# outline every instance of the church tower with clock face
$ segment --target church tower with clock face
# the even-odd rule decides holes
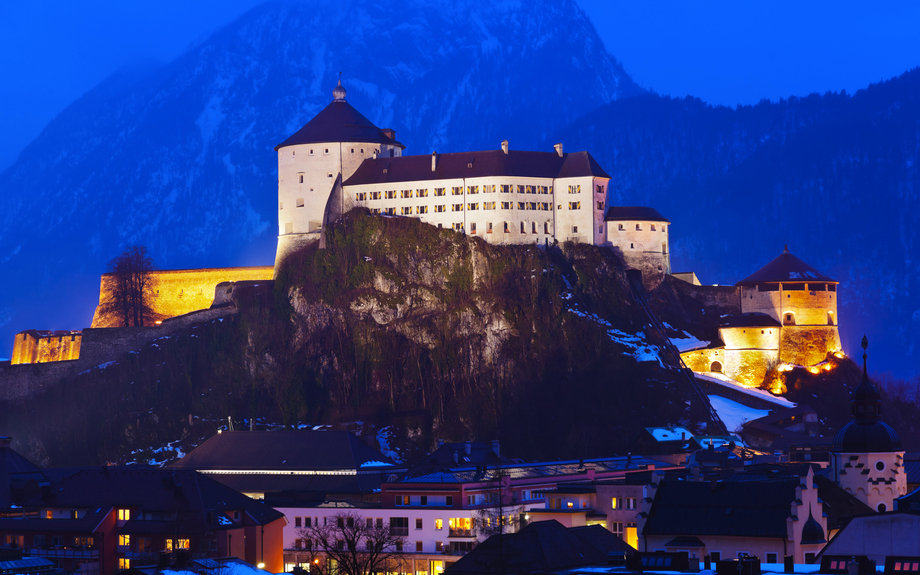
[[[834,438],[831,453],[831,475],[840,486],[877,511],[882,512],[893,509],[893,500],[907,493],[906,474],[904,468],[904,453],[899,435],[889,426],[880,419],[880,393],[868,378],[866,367],[866,355],[864,351],[864,368],[862,381],[853,392],[851,398],[852,420],[837,432]],[[865,336],[862,343],[864,350],[869,346]]]

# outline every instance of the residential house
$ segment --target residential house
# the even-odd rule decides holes
[[[502,536],[492,536],[471,552],[446,569],[445,575],[469,575],[535,573],[545,573],[600,564],[606,564],[611,553],[630,553],[635,551],[608,531],[597,525],[568,528],[556,521],[548,520],[531,523],[516,533]]]
[[[826,542],[827,522],[814,480],[814,474],[810,466],[804,477],[751,478],[736,474],[725,480],[695,481],[666,480],[648,485],[638,513],[639,551],[687,551],[690,557],[702,558],[707,555],[717,560],[734,558],[741,554],[756,556],[766,563],[775,563],[785,556],[793,556],[797,563],[811,563]]]
[[[595,481],[621,478],[629,471],[656,469],[664,464],[640,457],[617,457],[589,460],[457,467],[436,471],[437,467],[429,464],[414,467],[402,479],[381,485],[381,502],[371,504],[355,501],[303,502],[295,506],[277,508],[289,519],[285,531],[285,564],[288,569],[307,563],[313,555],[308,530],[318,525],[326,525],[338,515],[345,513],[391,527],[406,538],[405,546],[407,570],[413,573],[436,573],[473,549],[493,532],[515,532],[536,518],[530,514],[544,512],[551,492]],[[448,464],[453,466],[453,455],[446,451]]]
[[[39,494],[24,501],[22,507],[0,519],[0,539],[6,546],[20,548],[26,555],[51,560],[62,569],[102,575],[109,575],[138,563],[158,564],[161,553],[187,554],[192,558],[236,556],[252,563],[261,563],[275,573],[282,569],[282,538],[284,519],[282,514],[203,475],[190,470],[130,466],[87,468],[53,485],[43,485]]]
[[[265,499],[275,507],[300,501],[321,501],[331,499],[360,501],[365,498],[378,498],[381,483],[394,481],[406,471],[406,467],[397,465],[389,458],[347,431],[280,430],[276,431],[224,431],[213,436],[186,455],[172,464],[174,468],[196,470],[233,489],[256,499]]]

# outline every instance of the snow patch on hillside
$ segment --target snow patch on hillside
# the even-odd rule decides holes
[[[725,423],[727,430],[731,433],[740,432],[743,423],[755,420],[770,414],[771,410],[764,410],[752,408],[723,397],[715,395],[708,395],[709,401],[721,420]]]

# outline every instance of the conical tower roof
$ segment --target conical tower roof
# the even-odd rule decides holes
[[[339,83],[333,91],[334,99],[302,128],[274,148],[276,151],[287,146],[315,143],[353,142],[394,145],[404,149],[406,148],[386,132],[380,129],[348,103],[345,99],[346,92],[339,79]]]
[[[789,252],[787,245],[780,255],[751,275],[737,283],[738,286],[748,286],[760,283],[773,283],[797,281],[802,281],[820,283],[839,283],[803,261]]]

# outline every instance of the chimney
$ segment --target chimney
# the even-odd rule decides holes
[[[395,140],[395,131],[392,129],[386,128],[388,129],[382,129],[381,132],[391,140]]]
[[[431,171],[434,172],[436,171],[437,163],[437,152],[432,152],[431,161]]]
[[[563,145],[562,143],[559,143],[555,144],[554,148],[556,152],[559,157],[563,157]]]
[[[500,458],[500,451],[499,440],[492,440],[492,450],[496,456],[496,457]]]
[[[507,155],[508,153],[508,140],[503,140],[501,143],[501,148],[504,154]]]
[[[471,443],[470,441],[466,441],[465,444],[465,451],[466,455],[470,455],[471,453]]]

